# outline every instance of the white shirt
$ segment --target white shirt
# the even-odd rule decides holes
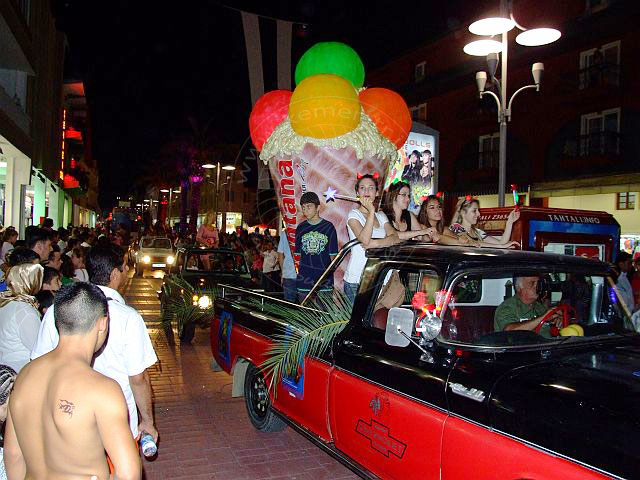
[[[138,436],[138,415],[134,396],[130,384],[129,377],[139,374],[158,361],[145,324],[139,313],[134,309],[126,305],[124,300],[118,292],[108,287],[98,286],[109,299],[109,331],[107,343],[102,352],[94,359],[94,369],[118,382],[123,392],[128,407],[130,428],[134,437]],[[59,338],[54,319],[54,309],[52,305],[47,311],[43,319],[36,344],[30,355],[33,360],[51,351],[57,346]]]
[[[63,240],[62,239],[58,241],[58,245],[62,253],[66,248],[67,244],[68,243]]]
[[[83,268],[84,269],[75,269],[74,272],[74,276],[73,280],[77,281],[88,282],[89,282],[89,278],[87,270]]]
[[[367,260],[365,254],[365,250],[360,243],[351,249],[351,256],[346,270],[344,276],[344,281],[350,283],[359,284]],[[387,216],[382,212],[376,212],[375,215],[377,219],[379,226],[372,229],[371,239],[381,239],[386,237],[386,233],[384,225],[389,222]],[[365,215],[357,209],[352,209],[349,213],[347,219],[347,229],[350,241],[357,238],[348,223],[350,219],[355,219],[364,227],[366,220]]]
[[[36,341],[40,327],[40,315],[36,308],[26,302],[16,301],[11,301],[0,309],[0,363],[9,365],[18,373],[29,362],[31,351]]]
[[[627,273],[621,272],[618,278],[616,285],[617,289],[620,294],[621,300],[623,300],[631,313],[634,309],[634,300],[632,288],[627,276]]]
[[[0,251],[0,265],[4,264],[6,261],[6,256],[10,251],[14,249],[14,245],[9,242],[4,242]]]
[[[263,273],[270,273],[274,271],[279,271],[279,266],[277,258],[277,253],[273,250],[268,251],[263,251]]]

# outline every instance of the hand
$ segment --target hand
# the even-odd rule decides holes
[[[144,420],[141,420],[138,426],[139,432],[145,432],[151,435],[156,443],[157,443],[158,439],[158,432],[155,426],[155,425]]]
[[[557,311],[556,311],[548,317],[546,321],[553,324],[558,328],[562,328],[563,320],[563,316],[561,312]],[[550,309],[545,313],[545,316],[549,314],[554,310],[555,310],[555,307]]]
[[[360,204],[367,210],[370,215],[375,213],[375,209],[373,205],[373,201],[371,198],[365,197],[361,197],[360,200]]]
[[[507,219],[507,222],[514,223],[520,218],[520,210],[517,208],[516,208],[510,212]]]
[[[509,248],[519,248],[520,246],[519,242],[515,241],[511,241],[507,243],[501,248],[511,249]]]

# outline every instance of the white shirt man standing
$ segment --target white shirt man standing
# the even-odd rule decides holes
[[[87,268],[90,280],[104,292],[108,300],[110,323],[108,340],[103,350],[95,358],[93,369],[117,381],[123,392],[129,411],[130,428],[135,439],[142,430],[152,435],[156,441],[158,436],[153,417],[151,382],[146,370],[158,360],[141,315],[134,309],[128,306],[117,290],[126,283],[128,269],[122,250],[114,245],[107,247],[93,247],[87,255]],[[30,358],[34,359],[47,353],[55,348],[59,339],[54,320],[54,307],[50,307],[44,316],[36,344]],[[138,423],[138,409],[141,417]]]

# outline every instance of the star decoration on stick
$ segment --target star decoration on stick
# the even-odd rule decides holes
[[[359,202],[359,198],[357,197],[350,196],[338,194],[336,189],[330,186],[323,194],[327,203],[330,201],[335,201],[336,199],[349,201],[354,202]]]

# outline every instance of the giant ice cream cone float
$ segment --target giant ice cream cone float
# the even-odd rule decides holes
[[[340,248],[349,240],[346,225],[347,216],[350,210],[358,207],[355,189],[358,174],[376,174],[381,187],[390,161],[395,161],[398,149],[405,141],[411,127],[411,119],[407,106],[399,95],[386,89],[363,89],[364,68],[355,51],[343,44],[331,42],[317,44],[304,54],[296,69],[296,89],[292,92],[281,90],[265,94],[255,105],[250,118],[250,127],[253,141],[260,154],[260,158],[269,168],[290,247],[295,259],[295,228],[304,220],[299,202],[302,194],[310,191],[316,193],[322,202],[320,216],[331,222],[336,229]],[[341,287],[343,266],[335,275],[335,284]]]

